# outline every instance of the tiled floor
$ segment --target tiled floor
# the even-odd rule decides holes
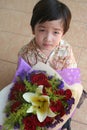
[[[31,29],[29,24],[33,7],[38,0],[0,0],[0,89],[4,88],[5,86],[11,82],[14,76],[17,65],[17,54],[20,48],[25,44],[29,42],[32,37]],[[69,31],[65,36],[64,38],[72,45],[78,65],[79,68],[81,69],[82,83],[86,91],[87,91],[87,56],[86,58],[87,52],[87,0],[60,0],[67,4],[70,8],[72,12],[72,19],[71,26]],[[72,130],[87,130],[87,110],[86,112],[87,104],[86,106],[87,101],[86,99],[82,106],[79,110],[77,108],[75,115],[73,116],[72,123]]]

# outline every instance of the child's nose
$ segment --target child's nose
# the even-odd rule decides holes
[[[47,41],[51,41],[52,39],[52,34],[51,33],[47,33],[45,37],[46,42]]]

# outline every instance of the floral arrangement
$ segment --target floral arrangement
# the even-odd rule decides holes
[[[7,104],[5,109],[6,117],[6,118],[3,125],[3,130],[9,130],[17,128],[20,130],[46,130],[50,127],[54,127],[59,123],[63,121],[62,117],[66,114],[69,114],[73,104],[74,104],[75,100],[73,96],[72,95],[72,91],[69,89],[65,89],[65,85],[63,81],[60,79],[55,76],[57,75],[51,76],[53,75],[48,75],[45,71],[33,70],[34,71],[25,72],[21,71],[23,72],[18,76],[16,81],[10,91]]]

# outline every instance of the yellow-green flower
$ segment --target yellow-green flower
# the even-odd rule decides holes
[[[50,101],[49,96],[43,95],[42,94],[43,85],[42,85],[38,86],[38,88],[36,89],[36,93],[26,92],[27,93],[23,94],[23,98],[28,102],[32,104],[29,108],[28,107],[27,113],[35,113],[36,114],[39,121],[42,122],[44,121],[47,116],[50,117],[55,117],[56,115],[56,114],[52,112],[49,106],[50,105]]]

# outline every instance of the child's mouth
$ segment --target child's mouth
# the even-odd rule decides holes
[[[46,47],[52,47],[52,44],[42,44]]]

